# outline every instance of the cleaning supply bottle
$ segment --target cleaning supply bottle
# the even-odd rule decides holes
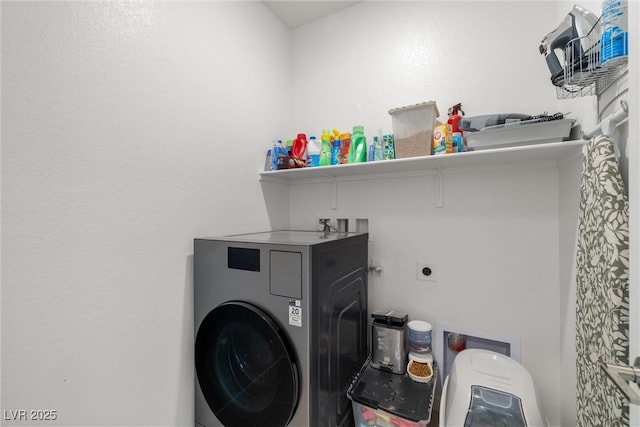
[[[447,124],[452,125],[452,132],[458,132],[462,135],[462,131],[459,127],[459,123],[464,113],[461,108],[461,103],[459,103],[449,108],[448,112],[449,118]]]
[[[459,132],[453,132],[452,139],[452,147],[453,153],[463,152],[464,151],[463,146],[463,141],[462,134]]]
[[[339,139],[334,139],[332,143],[332,151],[331,164],[334,165],[339,165],[340,163],[341,152],[340,141]]]
[[[332,152],[330,129],[323,129],[321,137],[321,145],[320,162],[320,166],[324,166],[331,165],[331,150]]]
[[[373,162],[375,159],[375,146],[377,143],[377,141],[378,137],[376,136],[373,137],[373,141],[368,147],[368,152],[367,161],[369,162]]]
[[[384,144],[383,142],[384,138],[382,129],[378,129],[378,136],[374,138],[374,159],[375,161],[379,161],[384,160]]]
[[[348,163],[348,158],[350,143],[351,134],[349,133],[341,133],[339,138],[340,138],[341,151],[340,162],[341,164],[345,164]]]
[[[302,133],[299,133],[294,141],[292,145],[291,152],[291,156],[293,160],[295,167],[302,167],[306,166],[307,150],[308,143],[306,138],[306,134]]]
[[[272,154],[272,150],[271,148],[267,150],[267,151],[264,168],[265,171],[270,171],[272,167],[272,160],[271,162]]]
[[[279,158],[283,157],[287,159],[289,155],[286,148],[282,141],[283,140],[277,140],[274,144],[273,148],[271,151],[271,170],[279,170],[278,164],[279,166]],[[281,170],[284,167],[280,167]],[[288,158],[287,162],[288,165]]]
[[[348,159],[348,163],[353,163],[366,162],[367,156],[367,147],[366,138],[364,134],[364,126],[354,126],[350,144],[349,154]]]
[[[627,0],[604,0],[602,3],[601,28],[600,51],[600,61],[602,65],[607,67],[616,65],[627,59],[628,53],[628,29]]]
[[[320,141],[317,140],[315,136],[310,136],[307,149],[307,167],[316,167],[320,165],[320,161],[321,145]]]

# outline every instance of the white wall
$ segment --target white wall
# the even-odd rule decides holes
[[[196,236],[269,229],[270,222],[256,172],[265,163],[263,150],[273,138],[289,131],[289,33],[260,2],[2,2],[2,410],[52,409],[58,412],[56,422],[17,422],[3,421],[3,425],[193,425],[192,239]]]
[[[383,262],[384,274],[380,277],[370,276],[370,310],[391,309],[406,311],[412,317],[470,328],[498,337],[520,337],[522,362],[530,370],[539,388],[543,411],[553,425],[575,422],[575,390],[562,386],[572,376],[563,374],[565,350],[575,345],[562,329],[574,308],[568,301],[569,284],[559,282],[571,273],[559,264],[575,246],[559,240],[576,231],[566,229],[573,213],[571,200],[560,199],[576,181],[575,169],[558,169],[549,165],[528,166],[516,171],[444,171],[444,208],[435,208],[435,176],[400,177],[337,182],[337,209],[332,211],[333,183],[319,183],[290,186],[292,228],[310,228],[318,214],[334,217],[369,218],[370,254]],[[379,128],[391,132],[390,108],[435,99],[441,112],[440,120],[446,120],[446,108],[459,101],[468,115],[508,112],[535,113],[565,111],[566,106],[558,102],[544,59],[537,51],[541,39],[558,21],[558,3],[540,2],[366,2],[292,31],[293,67],[293,125],[296,132],[318,133],[324,127],[345,130],[362,123],[370,138]],[[438,268],[438,283],[416,281],[417,261],[435,262]],[[573,180],[560,185],[560,177]]]
[[[323,127],[334,127],[346,131],[356,124],[364,124],[366,132],[373,136],[379,127],[391,133],[389,109],[435,99],[441,113],[440,120],[447,121],[447,108],[460,101],[468,116],[493,113],[520,112],[532,114],[557,111],[558,106],[554,88],[549,83],[550,74],[538,48],[544,34],[557,19],[556,4],[548,2],[484,2],[472,1],[438,2],[434,1],[422,2],[375,1],[362,3],[292,31],[293,115],[294,130],[319,133]]]
[[[444,208],[435,208],[435,180],[433,176],[373,179],[369,181],[339,181],[337,189],[337,209],[333,215],[369,219],[370,256],[381,260],[384,269],[383,276],[369,275],[370,310],[394,309],[406,312],[413,318],[459,326],[497,337],[515,337],[520,338],[522,361],[537,380],[547,415],[558,424],[560,359],[560,309],[558,297],[558,172],[553,167],[504,172],[445,171],[444,176]],[[326,213],[332,192],[332,183],[292,185],[292,228],[310,227],[307,219],[317,212]],[[416,262],[427,261],[436,265],[438,281],[433,283],[416,280]]]

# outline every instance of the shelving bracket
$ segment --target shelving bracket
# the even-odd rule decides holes
[[[332,211],[337,209],[338,187],[337,179],[334,176],[331,181],[332,185],[331,206]]]
[[[435,208],[444,208],[444,181],[443,174],[441,169],[437,169],[435,181]]]

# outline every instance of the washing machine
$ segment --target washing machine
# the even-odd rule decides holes
[[[308,231],[273,231],[194,240],[195,402],[196,427],[233,426],[350,426],[354,423],[347,389],[367,357],[367,283],[368,235],[364,233],[331,233]]]

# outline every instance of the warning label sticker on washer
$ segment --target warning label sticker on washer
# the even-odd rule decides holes
[[[298,305],[299,306],[294,306],[290,305],[289,308],[289,325],[300,327],[302,327],[302,308]]]

